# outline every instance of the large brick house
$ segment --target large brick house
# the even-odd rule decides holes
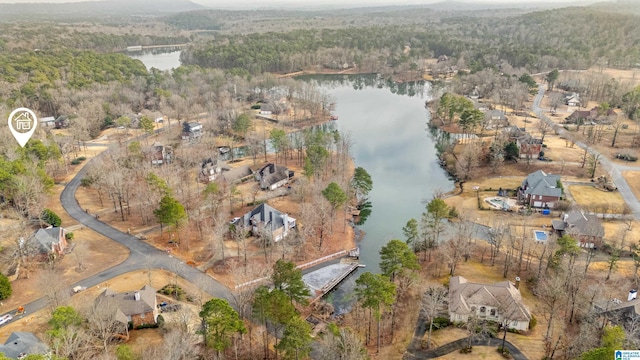
[[[449,286],[449,316],[451,322],[467,322],[470,316],[475,316],[480,319],[493,321],[506,324],[509,329],[528,330],[531,314],[528,309],[523,303],[519,289],[509,281],[505,281],[493,284],[482,284],[469,282],[463,276],[450,277]]]
[[[558,186],[560,179],[559,175],[546,174],[543,170],[539,170],[528,175],[518,190],[518,198],[520,202],[531,207],[540,208],[553,208],[557,202],[562,198],[562,188]]]
[[[560,237],[566,233],[576,239],[580,247],[589,248],[597,247],[602,245],[604,234],[604,229],[599,219],[594,215],[585,213],[581,210],[574,210],[562,215],[561,220],[552,220],[552,227]]]
[[[141,289],[122,293],[117,293],[110,289],[105,289],[101,294],[97,300],[100,301],[106,300],[115,302],[116,312],[116,319],[125,324],[132,324],[134,329],[142,326],[156,324],[158,314],[158,310],[156,296],[156,290],[150,286],[146,285]]]
[[[59,255],[63,255],[68,245],[66,238],[66,230],[61,227],[54,227],[53,226],[46,228],[37,230],[32,237],[35,242],[35,245],[41,253]]]

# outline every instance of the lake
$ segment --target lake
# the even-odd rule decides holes
[[[304,77],[300,79],[315,81],[334,99],[336,106],[334,113],[338,118],[337,125],[341,133],[349,135],[353,141],[352,154],[356,165],[365,168],[373,179],[373,189],[369,195],[373,211],[364,224],[357,227],[365,233],[359,244],[361,254],[360,261],[367,266],[364,271],[379,272],[379,251],[389,240],[398,239],[405,240],[401,230],[410,218],[419,219],[425,208],[424,200],[429,201],[435,192],[453,190],[454,184],[439,165],[434,143],[428,128],[429,113],[424,105],[429,96],[430,83],[412,83],[400,84],[389,82],[374,75],[341,76]],[[345,311],[341,307],[349,303],[349,294],[353,293],[356,275],[348,279],[333,294],[337,312]]]
[[[404,239],[402,228],[411,217],[419,220],[425,208],[425,201],[429,201],[436,191],[448,191],[453,189],[453,183],[438,163],[434,142],[428,128],[429,114],[424,105],[429,96],[430,86],[429,82],[396,83],[385,80],[376,75],[329,75],[325,76],[302,76],[297,79],[315,82],[335,100],[335,113],[339,119],[334,123],[340,132],[352,138],[352,155],[356,165],[365,168],[373,179],[373,189],[369,195],[373,210],[365,223],[357,228],[365,233],[359,244],[361,253],[360,261],[367,266],[363,271],[379,272],[379,249],[392,239]],[[149,68],[154,67],[165,71],[179,65],[179,51],[161,54],[144,54],[137,57]],[[348,309],[357,274],[348,279],[330,295],[338,313]]]
[[[154,49],[153,51],[149,50],[145,50],[138,52],[127,52],[126,54],[130,57],[142,61],[149,71],[152,67],[162,71],[166,71],[181,66],[180,59],[181,50],[175,50],[165,51],[158,49]]]

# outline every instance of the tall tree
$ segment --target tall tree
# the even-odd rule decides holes
[[[307,299],[311,294],[309,290],[302,279],[302,271],[296,268],[295,264],[293,262],[280,259],[274,264],[274,271],[272,275],[272,280],[275,288],[283,292],[293,301],[303,304],[307,304]]]
[[[446,306],[448,301],[448,291],[443,285],[432,285],[426,289],[422,299],[422,306],[421,311],[429,322],[429,328],[427,342],[427,349],[430,349],[432,331],[433,327],[434,319],[446,310]]]
[[[402,229],[404,235],[406,239],[406,243],[416,252],[419,245],[417,242],[419,235],[418,223],[417,220],[412,218],[406,224]]]
[[[299,317],[294,317],[286,324],[284,330],[282,338],[276,348],[281,351],[284,359],[291,360],[306,359],[310,353],[312,348],[310,346],[313,340],[311,336],[311,327],[307,321]]]
[[[332,211],[332,218],[335,220],[336,212],[341,206],[345,204],[348,199],[347,196],[340,186],[336,183],[332,182],[322,191],[322,195],[328,200],[331,205]]]
[[[370,175],[365,169],[361,167],[357,167],[355,170],[354,175],[351,181],[351,185],[356,192],[356,196],[358,200],[358,204],[362,204],[366,201],[368,193],[372,190],[373,182]]]
[[[556,69],[555,69],[551,71],[546,75],[545,80],[547,81],[549,90],[553,91],[555,83],[557,80],[559,76],[559,71]]]
[[[173,225],[176,229],[187,217],[186,212],[182,204],[181,204],[175,199],[168,195],[164,195],[161,200],[158,208],[154,210],[154,214],[159,222],[162,224]]]
[[[409,247],[406,243],[399,240],[391,240],[384,246],[383,246],[379,252],[380,256],[380,268],[383,274],[389,278],[393,282],[395,281],[396,275],[409,270],[416,270],[420,268],[416,255]]]
[[[384,276],[379,274],[373,274],[369,272],[364,272],[356,281],[356,288],[355,293],[358,300],[364,308],[368,308],[373,312],[377,322],[377,353],[380,348],[381,322],[382,314],[385,308],[394,303],[396,292],[396,286]]]
[[[215,298],[206,302],[203,306],[199,314],[205,327],[204,333],[205,339],[205,344],[210,347],[214,348],[219,356],[232,344],[231,339],[237,334],[242,334],[247,332],[243,322],[236,311],[232,308],[226,300]]]

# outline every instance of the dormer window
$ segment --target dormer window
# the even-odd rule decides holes
[[[480,313],[485,313],[486,311],[486,307],[482,306],[481,308],[480,306]]]
[[[495,317],[497,313],[496,310],[497,309],[491,309],[490,311],[490,315]]]

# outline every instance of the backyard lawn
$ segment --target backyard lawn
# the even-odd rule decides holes
[[[612,192],[600,190],[593,186],[583,185],[572,185],[567,188],[570,194],[578,205],[586,209],[590,209],[597,212],[614,212],[621,213],[625,207],[625,203],[620,193],[616,191]]]

